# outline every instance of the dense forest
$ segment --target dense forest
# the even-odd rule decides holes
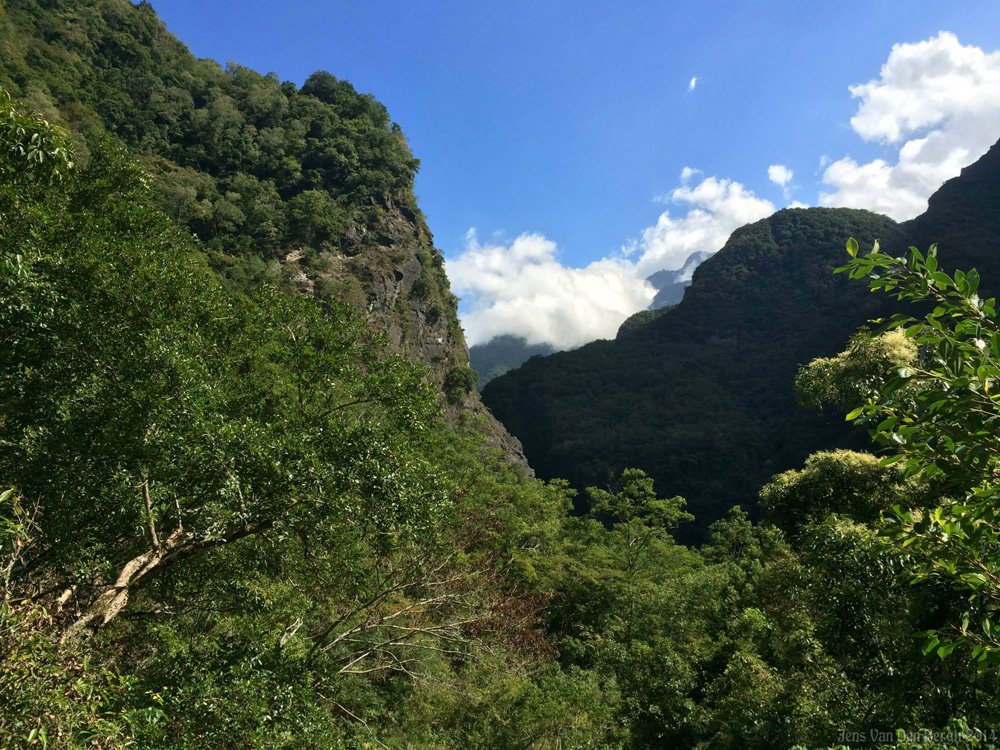
[[[831,273],[840,264],[847,236],[869,244],[876,239],[896,253],[911,244],[923,247],[938,242],[943,263],[951,268],[979,267],[988,281],[1000,275],[1000,229],[996,219],[1000,196],[1000,147],[996,147],[936,193],[926,214],[901,226],[884,216],[848,209],[788,209],[736,231],[722,250],[699,265],[684,298],[674,307],[641,313],[628,323],[629,334],[530,362],[518,370],[492,381],[482,394],[487,405],[522,443],[532,467],[544,478],[563,477],[577,487],[602,483],[626,467],[642,467],[666,493],[683,495],[700,520],[690,537],[699,539],[709,523],[738,503],[753,511],[758,489],[775,473],[799,466],[810,453],[825,447],[864,448],[868,436],[847,426],[839,413],[800,405],[791,386],[799,366],[817,357],[830,357],[844,348],[853,331],[890,311],[888,301]]]
[[[792,386],[799,365],[815,357],[835,354],[860,325],[884,311],[884,301],[832,273],[843,257],[844,242],[850,235],[869,243],[879,238],[887,247],[904,248],[899,227],[885,216],[847,209],[789,209],[736,231],[721,251],[698,266],[693,283],[677,306],[639,314],[650,321],[612,341],[596,341],[577,350],[535,360],[491,382],[484,391],[485,402],[524,446],[531,465],[543,478],[564,477],[577,487],[602,484],[625,467],[633,466],[645,469],[667,493],[684,495],[699,520],[695,529],[702,532],[736,503],[750,509],[760,487],[776,472],[798,466],[812,450],[839,444],[845,432],[843,416],[799,408]]]
[[[1000,337],[993,300],[978,296],[979,274],[939,269],[936,252],[903,251],[901,234],[886,218],[855,212],[787,212],[737,233],[727,254],[706,262],[681,305],[619,337],[639,340],[683,310],[701,282],[721,310],[737,314],[724,277],[738,272],[778,298],[797,277],[805,296],[828,287],[870,302],[860,313],[915,302],[876,330],[861,331],[772,386],[856,423],[875,440],[873,453],[821,449],[782,474],[759,468],[760,522],[735,506],[711,521],[698,548],[676,541],[703,512],[640,468],[623,467],[581,489],[535,478],[478,401],[446,279],[411,192],[415,163],[381,105],[324,73],[299,88],[246,70],[193,59],[147,5],[118,0],[23,1],[0,7],[3,84],[0,125],[0,748],[607,748],[992,748],[1000,703],[1000,643],[994,625],[1000,592],[996,381],[1000,378]],[[761,365],[717,359],[728,344],[713,342],[691,317],[687,351],[706,345],[704,371]],[[798,237],[821,238],[830,255],[793,257],[778,250]],[[779,338],[796,330],[777,316],[767,330]],[[185,115],[172,122],[162,102],[178,103]]]
[[[470,394],[474,382],[441,255],[417,207],[411,186],[417,166],[401,131],[378,101],[322,70],[309,77],[301,88],[240,66],[197,59],[163,27],[149,3],[132,4],[126,0],[58,3],[15,0],[0,8],[0,85],[31,110],[68,127],[77,163],[86,167],[93,145],[109,135],[128,147],[154,186],[149,200],[180,227],[196,236],[210,266],[234,289],[252,289],[264,283],[350,304],[388,335],[390,348],[426,363],[437,386],[449,389],[449,417],[472,410],[482,422],[491,420]],[[519,450],[495,424],[491,434],[512,454]]]

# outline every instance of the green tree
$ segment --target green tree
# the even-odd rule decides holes
[[[860,419],[870,426],[873,438],[890,452],[882,463],[902,462],[904,476],[921,478],[937,487],[936,501],[912,510],[898,506],[889,519],[889,535],[908,551],[910,572],[919,581],[936,580],[968,593],[968,608],[946,629],[930,633],[924,650],[945,657],[955,649],[967,647],[983,668],[1000,664],[1000,636],[994,627],[1000,596],[1000,449],[995,443],[1000,421],[1000,337],[994,299],[979,297],[980,276],[975,270],[946,273],[940,266],[935,245],[925,255],[913,247],[905,257],[893,257],[881,251],[877,243],[871,252],[859,256],[856,241],[848,242],[849,262],[842,270],[855,279],[866,278],[872,291],[885,291],[901,301],[919,305],[920,317],[900,312],[882,323],[885,329],[902,329],[920,350],[916,362],[899,367],[878,391],[848,414],[848,419]]]
[[[164,569],[210,548],[301,524],[368,525],[386,529],[422,521],[446,500],[417,451],[436,408],[421,371],[396,357],[382,357],[367,328],[342,309],[324,313],[314,304],[265,287],[251,298],[226,293],[201,262],[192,245],[149,205],[145,177],[120,150],[110,145],[94,152],[89,168],[77,178],[30,196],[8,181],[0,191],[6,222],[0,244],[0,338],[6,354],[0,367],[0,408],[6,437],[0,447],[0,471],[29,501],[44,507],[44,555],[30,569],[64,592],[61,603],[80,612],[69,630],[106,625],[123,609],[132,594]]]
[[[683,510],[685,503],[683,497],[659,498],[653,486],[653,479],[638,469],[626,469],[621,474],[619,491],[614,493],[595,487],[587,488],[587,494],[592,504],[592,515],[607,518],[611,526],[611,543],[619,554],[623,572],[630,586],[640,574],[650,567],[659,551],[658,545],[672,541],[670,531],[676,529],[681,522],[693,520],[693,516]]]

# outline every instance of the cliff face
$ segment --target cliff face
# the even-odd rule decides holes
[[[389,350],[427,366],[433,383],[441,391],[446,417],[453,426],[470,418],[492,447],[501,450],[508,460],[532,474],[519,441],[511,436],[483,404],[476,388],[449,387],[449,376],[470,369],[470,355],[457,315],[457,302],[451,293],[443,268],[442,255],[433,245],[432,236],[422,218],[407,209],[393,206],[380,226],[376,245],[353,244],[347,253],[326,254],[315,264],[303,264],[304,254],[296,249],[282,260],[286,271],[302,292],[316,294],[322,287],[331,285],[338,297],[352,305],[377,329],[387,336]]]

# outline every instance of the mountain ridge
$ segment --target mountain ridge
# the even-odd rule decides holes
[[[555,349],[550,344],[544,343],[530,345],[524,337],[506,334],[494,337],[487,342],[469,347],[470,365],[479,375],[477,387],[480,391],[488,382],[510,370],[515,369],[533,356],[542,356],[554,353]]]
[[[694,269],[713,254],[708,251],[695,251],[685,260],[681,267],[675,270],[661,270],[650,275],[645,279],[657,289],[657,293],[648,309],[656,310],[666,306],[674,305],[680,302],[686,289],[690,285]]]
[[[863,447],[868,438],[844,425],[842,415],[810,412],[796,404],[792,385],[798,367],[814,358],[838,353],[857,328],[888,311],[887,302],[832,271],[844,262],[844,243],[852,235],[865,247],[878,238],[887,250],[898,253],[914,242],[925,246],[938,236],[943,267],[978,267],[985,280],[1000,278],[1000,226],[995,218],[1000,200],[1000,149],[999,145],[932,196],[926,213],[905,225],[863,209],[786,209],[736,230],[722,249],[695,268],[692,283],[679,304],[614,341],[593,342],[577,350],[536,359],[490,383],[483,391],[484,402],[523,444],[529,461],[542,478],[565,477],[575,486],[604,485],[626,465],[645,469],[665,493],[684,495],[696,517],[695,536],[733,505],[755,506],[757,490],[774,474],[799,465],[812,451],[833,446]]]

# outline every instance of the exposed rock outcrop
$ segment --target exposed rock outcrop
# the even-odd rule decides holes
[[[296,250],[287,254],[283,261],[287,275],[303,293],[315,293],[324,288],[354,307],[377,329],[387,336],[389,350],[427,366],[432,383],[441,391],[447,420],[454,425],[471,418],[492,446],[500,450],[512,462],[531,472],[519,441],[511,436],[482,403],[475,388],[455,388],[453,373],[470,369],[469,352],[457,315],[457,299],[452,295],[443,267],[443,255],[434,247],[432,236],[422,218],[403,208],[390,205],[377,233],[352,238],[352,244],[339,253],[323,252],[315,262],[308,263],[303,252]]]

